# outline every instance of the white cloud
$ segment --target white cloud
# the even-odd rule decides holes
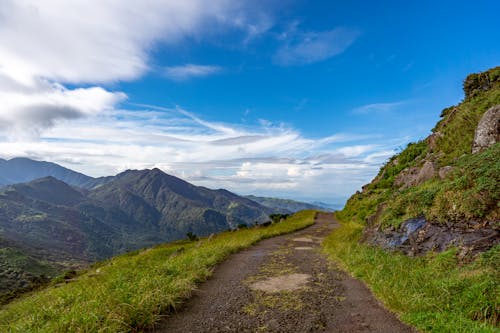
[[[255,193],[288,197],[329,198],[334,193],[345,198],[373,177],[386,155],[396,143],[385,143],[382,138],[343,134],[314,139],[305,137],[295,129],[266,122],[251,126],[209,122],[181,108],[144,107],[140,110],[112,110],[67,122],[59,123],[42,134],[39,140],[30,139],[0,142],[0,157],[6,158],[24,156],[52,161],[94,176],[111,175],[129,168],[138,169],[157,167],[194,183],[214,188],[225,188],[240,193]],[[369,144],[360,143],[366,141],[373,142]]]
[[[262,13],[257,17],[250,16],[243,1],[215,0],[208,2],[201,0],[118,1],[108,0],[97,1],[79,0],[70,1],[58,0],[46,0],[42,2],[34,0],[15,1],[3,0],[0,9],[0,16],[2,23],[0,27],[0,72],[25,84],[32,83],[34,78],[40,77],[59,82],[84,83],[112,82],[118,80],[130,80],[138,77],[148,70],[148,52],[158,43],[173,43],[185,37],[199,36],[219,26],[227,26],[244,30],[250,34],[261,33],[265,28],[255,28],[267,18]]]
[[[99,87],[81,88],[70,90],[58,84],[51,84],[41,81],[30,91],[20,89],[16,91],[4,89],[0,83],[0,100],[2,104],[0,111],[0,129],[7,133],[10,140],[26,136],[38,136],[44,128],[53,126],[58,120],[71,119],[94,115],[104,110],[110,110],[119,102],[126,98],[125,94],[109,92]]]
[[[297,27],[295,24],[291,30],[282,36],[285,41],[283,46],[279,48],[274,57],[274,61],[279,64],[284,66],[295,65],[303,65],[323,61],[344,52],[356,39],[360,35],[359,31],[354,29],[341,27],[328,31],[314,32],[305,32],[297,31]]]
[[[3,108],[0,112],[0,127],[15,127],[17,132],[26,129],[29,135],[40,133],[44,128],[52,126],[57,119],[71,119],[106,110],[124,98],[124,93],[108,91],[105,87],[94,86],[88,89],[87,85],[98,85],[136,79],[151,69],[150,53],[160,43],[176,43],[187,37],[196,38],[217,33],[227,28],[243,32],[243,39],[255,37],[270,28],[272,20],[266,12],[241,0],[214,0],[209,2],[202,0],[160,0],[156,1],[112,0],[91,1],[85,0],[66,1],[62,0],[3,0],[0,6],[0,104]],[[213,74],[221,69],[215,66],[187,65],[189,66],[168,69],[166,73],[177,79]],[[79,88],[69,88],[70,85],[83,86]],[[25,126],[30,118],[29,126]]]
[[[165,76],[173,80],[179,81],[183,81],[191,78],[198,77],[202,77],[212,75],[221,72],[222,68],[219,66],[207,65],[185,64],[187,65],[167,67],[165,69]]]

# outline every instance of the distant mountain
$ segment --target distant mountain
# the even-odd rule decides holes
[[[27,158],[12,158],[14,159],[6,160],[0,159],[0,185],[8,185],[18,183],[28,182],[32,180],[44,177],[51,176],[64,182],[71,185],[89,189],[109,181],[111,177],[94,178],[63,167],[54,163],[42,161],[37,161]]]
[[[343,205],[343,204],[338,203],[334,204],[327,203],[320,201],[314,201],[310,203],[316,206],[323,207],[325,210],[330,211],[334,211],[342,209]],[[336,199],[339,200],[341,199]]]
[[[332,210],[329,208],[324,206],[302,202],[292,200],[288,199],[284,199],[269,197],[260,197],[252,195],[247,195],[245,197],[260,204],[273,210],[274,212],[283,214],[294,213],[298,211],[305,210],[310,210],[308,209],[327,211]]]
[[[158,169],[148,170],[129,170],[111,178],[107,183],[89,190],[73,187],[51,176],[38,179],[25,183],[10,185],[0,190],[0,284],[11,287],[28,286],[34,281],[43,280],[42,275],[49,275],[62,269],[76,267],[124,252],[164,242],[185,238],[188,231],[200,236],[236,228],[242,224],[248,225],[267,221],[272,210],[253,201],[224,190],[211,190],[204,187],[199,187],[167,174]],[[13,256],[23,258],[17,261],[7,260]],[[40,268],[32,272],[31,266]],[[16,265],[25,261],[26,265]]]

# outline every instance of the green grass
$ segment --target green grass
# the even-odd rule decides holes
[[[177,306],[190,295],[195,286],[209,277],[215,264],[221,261],[230,254],[245,248],[262,239],[297,230],[313,224],[315,211],[302,211],[279,223],[269,226],[224,233],[195,242],[180,242],[158,246],[153,248],[126,254],[98,264],[87,271],[79,274],[75,281],[65,284],[52,286],[40,292],[29,295],[0,309],[0,332],[127,332],[138,331],[150,327],[169,311]]]
[[[363,280],[386,306],[397,313],[402,320],[416,327],[423,332],[451,332],[449,333],[500,332],[498,325],[500,317],[500,273],[497,266],[500,261],[500,246],[496,246],[471,264],[457,265],[456,250],[452,249],[439,254],[430,254],[424,257],[411,258],[397,253],[392,253],[359,243],[363,226],[356,223],[345,223],[322,243],[325,250],[331,258],[339,263],[354,276]]]

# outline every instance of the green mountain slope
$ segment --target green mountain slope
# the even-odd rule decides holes
[[[125,252],[161,243],[185,238],[188,232],[201,236],[237,228],[241,225],[251,225],[268,221],[271,210],[252,201],[224,190],[212,190],[202,187],[198,187],[156,169],[137,171],[127,171],[114,177],[111,181],[90,191],[76,188],[52,177],[41,178],[27,183],[11,185],[0,191],[0,236],[5,242],[0,245],[1,250],[14,256],[23,255],[27,261],[48,269],[30,275],[29,265],[15,265],[0,258],[0,280],[4,286],[26,286],[35,280],[31,275],[42,280],[66,269],[72,269]],[[16,274],[6,274],[14,269]]]

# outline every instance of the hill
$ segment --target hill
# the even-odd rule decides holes
[[[465,99],[460,104],[443,110],[440,120],[426,139],[409,145],[405,150],[391,158],[381,169],[376,178],[348,200],[345,208],[337,215],[343,219],[355,221],[367,225],[364,240],[385,247],[395,247],[406,252],[419,253],[433,249],[444,250],[451,246],[459,246],[465,254],[486,250],[499,242],[500,200],[500,108],[500,66],[483,73],[469,75],[464,82]]]
[[[408,145],[403,151],[389,159],[372,182],[364,186],[348,200],[344,209],[335,215],[344,223],[324,244],[326,251],[354,275],[364,280],[381,300],[407,322],[426,332],[496,332],[500,321],[498,302],[499,286],[500,237],[500,66],[484,72],[470,75],[464,81],[464,98],[461,103],[443,110],[439,121],[426,139]]]
[[[274,212],[282,214],[288,214],[297,212],[303,210],[311,210],[330,211],[331,209],[327,207],[319,205],[302,202],[288,199],[283,199],[271,197],[262,197],[251,195],[244,196],[245,197],[260,204],[273,210]]]
[[[0,159],[0,186],[27,182],[40,178],[51,176],[64,182],[71,185],[89,189],[95,187],[108,181],[112,177],[106,177],[94,178],[63,167],[54,163],[42,161],[37,161],[27,158],[14,158],[9,160]]]
[[[242,225],[250,225],[266,222],[272,210],[225,190],[213,190],[193,185],[173,176],[168,175],[157,169],[149,170],[130,170],[120,174],[104,185],[88,190],[73,187],[53,177],[37,179],[27,183],[11,185],[0,191],[0,238],[2,251],[19,254],[27,264],[14,265],[8,255],[0,256],[0,280],[4,286],[28,288],[64,269],[77,268],[94,261],[105,259],[117,254],[161,243],[185,238],[187,233],[203,236],[218,232],[235,229]],[[29,262],[47,268],[30,273]]]
[[[285,221],[266,226],[241,229],[235,232],[226,232],[195,241],[185,240],[124,254],[94,265],[90,268],[56,280],[45,289],[25,296],[5,306],[0,309],[0,332],[10,332],[138,332],[149,330],[170,311],[178,308],[193,291],[199,283],[211,275],[216,264],[227,258],[230,254],[251,246],[260,240],[302,229],[314,223],[316,213],[312,211],[303,211],[287,218]]]

